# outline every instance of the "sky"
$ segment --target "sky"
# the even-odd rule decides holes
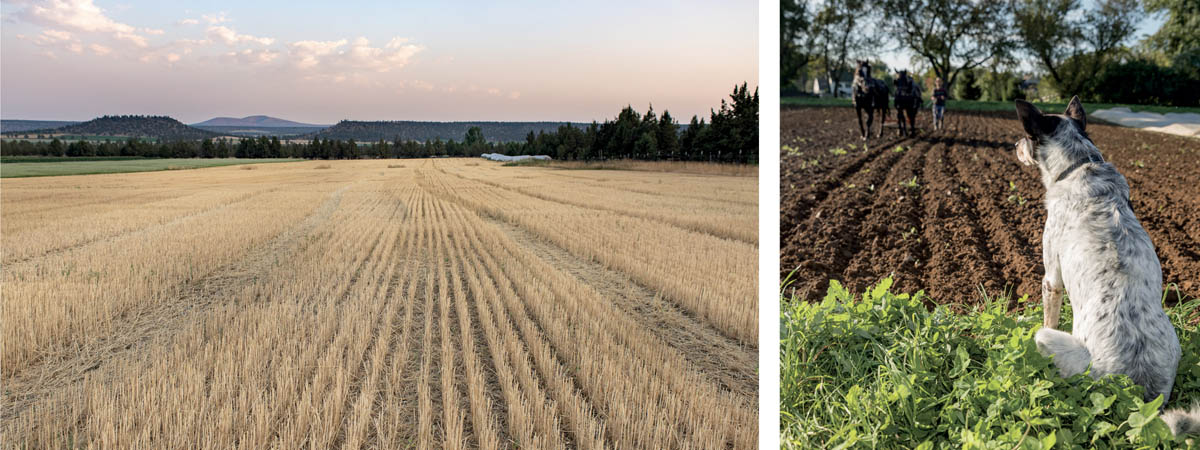
[[[667,110],[683,123],[693,115],[704,117],[743,82],[758,85],[758,1],[748,0],[569,2],[547,1],[480,2],[284,1],[0,0],[0,117],[5,119],[84,120],[107,114],[165,114],[190,124],[218,116],[236,117],[263,114],[306,123],[329,124],[342,120],[390,120],[603,121],[628,104],[643,112],[651,104],[658,113]]]

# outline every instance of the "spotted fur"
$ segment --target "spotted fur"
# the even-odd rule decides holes
[[[1047,216],[1043,238],[1044,277],[1042,291],[1045,316],[1044,327],[1034,336],[1041,353],[1052,356],[1063,377],[1085,372],[1090,365],[1092,377],[1123,373],[1144,388],[1147,402],[1161,395],[1168,401],[1181,355],[1180,342],[1161,304],[1162,281],[1161,267],[1152,242],[1135,215],[1129,200],[1129,185],[1113,164],[1104,161],[1099,151],[1086,132],[1086,115],[1077,97],[1072,99],[1064,115],[1043,114],[1030,103],[1017,100],[1017,114],[1028,137],[1017,143],[1017,160],[1038,167],[1045,189]],[[1200,433],[1200,408],[1189,412],[1173,411],[1163,416],[1176,421],[1175,433]],[[1068,293],[1075,319],[1070,333],[1057,330],[1064,290]]]

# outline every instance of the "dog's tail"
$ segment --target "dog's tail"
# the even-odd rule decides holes
[[[1065,378],[1086,371],[1091,364],[1093,358],[1083,343],[1074,336],[1068,333],[1050,328],[1042,328],[1035,334],[1035,342],[1041,354],[1049,356],[1053,354],[1053,362],[1058,368],[1061,376]]]
[[[1035,334],[1035,341],[1041,353],[1048,355],[1055,355],[1053,361],[1062,376],[1067,377],[1084,372],[1091,365],[1092,357],[1081,341],[1072,335],[1058,330],[1047,328],[1042,328]],[[1161,416],[1175,436],[1189,434],[1200,435],[1200,401],[1188,409],[1182,408],[1169,410],[1165,410]]]
[[[1182,408],[1165,411],[1161,417],[1171,430],[1175,436],[1189,434],[1200,435],[1200,403],[1196,403],[1189,409]]]

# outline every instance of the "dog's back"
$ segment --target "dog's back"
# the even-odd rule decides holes
[[[1047,257],[1055,258],[1074,313],[1072,333],[1090,353],[1093,375],[1126,374],[1136,383],[1145,387],[1148,401],[1161,394],[1169,397],[1180,355],[1180,346],[1174,330],[1160,304],[1162,283],[1160,265],[1149,237],[1132,211],[1126,181],[1109,162],[1092,162],[1047,187]]]
[[[1168,401],[1182,352],[1177,335],[1160,303],[1162,285],[1161,268],[1150,238],[1133,213],[1127,181],[1112,164],[1106,162],[1085,132],[1086,120],[1079,98],[1072,98],[1065,115],[1044,115],[1029,103],[1017,101],[1017,112],[1028,137],[1019,143],[1016,151],[1021,162],[1037,165],[1046,189],[1047,222],[1043,239],[1045,278],[1042,285],[1047,325],[1035,335],[1040,351],[1051,356],[1064,377],[1083,372],[1090,366],[1092,377],[1123,373],[1145,388],[1144,399],[1151,400],[1161,395]],[[1163,415],[1175,434],[1200,432],[1200,407],[1191,411],[1171,411]],[[1056,330],[1063,288],[1068,292],[1075,318],[1071,334]]]

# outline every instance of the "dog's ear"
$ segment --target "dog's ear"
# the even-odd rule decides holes
[[[1081,102],[1077,96],[1074,96],[1070,101],[1064,113],[1067,116],[1077,121],[1080,126],[1080,130],[1084,130],[1086,127],[1086,117],[1084,109]]]
[[[1034,137],[1038,137],[1046,134],[1043,127],[1044,122],[1043,115],[1037,107],[1030,103],[1023,100],[1016,100],[1015,104],[1018,117],[1027,135]]]

